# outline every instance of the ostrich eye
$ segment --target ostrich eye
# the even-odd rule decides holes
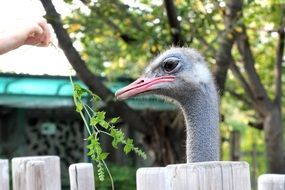
[[[163,62],[162,67],[164,71],[168,73],[174,70],[177,66],[179,62],[179,60],[167,60]]]

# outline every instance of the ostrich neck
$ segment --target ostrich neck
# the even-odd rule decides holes
[[[186,130],[187,134],[186,145],[187,163],[193,162],[215,161],[219,160],[219,119],[218,102],[217,93],[214,84],[207,86],[203,86],[203,88],[189,91],[189,96],[180,99],[180,104],[183,111],[184,116],[186,124]]]

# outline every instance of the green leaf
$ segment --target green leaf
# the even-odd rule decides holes
[[[88,149],[93,149],[94,146],[91,144],[90,144],[85,147]]]
[[[135,153],[144,159],[148,158],[147,157],[145,153],[146,152],[144,152],[138,148],[136,147],[134,147],[133,150]]]
[[[101,153],[99,157],[101,160],[105,160],[109,154],[110,153],[104,152],[102,153]]]
[[[116,122],[121,118],[119,117],[114,117],[116,118],[112,118],[110,122],[112,124],[118,123]]]
[[[90,150],[87,154],[89,156],[93,155],[94,154],[94,150]]]
[[[76,105],[76,110],[77,112],[81,112],[83,109],[83,104],[81,102],[77,102]]]
[[[89,135],[87,138],[87,140],[91,141],[93,139],[93,135]]]
[[[96,116],[99,121],[105,120],[105,114],[107,113],[103,112],[96,112]]]
[[[109,123],[103,120],[99,122],[101,123],[100,124],[103,128],[108,129],[110,125],[109,124]]]
[[[101,161],[98,161],[97,167],[98,175],[100,181],[104,181],[104,177],[105,178],[103,165]]]
[[[91,101],[95,104],[99,101],[101,101],[101,99],[98,95],[94,94],[92,94],[92,98]]]
[[[84,89],[78,84],[74,84],[73,86],[76,98],[80,98],[83,94],[84,93]]]
[[[132,152],[133,147],[134,149],[133,140],[128,138],[123,150],[124,150],[124,151],[127,155],[131,150]]]
[[[96,118],[92,117],[90,120],[90,125],[95,126],[99,123],[98,122]]]
[[[119,142],[115,139],[113,139],[112,144],[113,147],[117,149],[118,148],[118,144]]]

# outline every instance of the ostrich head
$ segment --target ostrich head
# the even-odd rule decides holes
[[[116,92],[116,98],[122,100],[142,94],[153,94],[162,96],[175,101],[179,104],[183,112],[186,123],[186,134],[187,132],[186,148],[187,162],[192,162],[211,161],[218,160],[219,155],[218,124],[219,120],[218,107],[218,101],[216,89],[214,83],[213,78],[202,56],[195,50],[188,48],[171,48],[155,58],[146,69],[143,75],[134,82]]]
[[[116,94],[117,99],[123,100],[131,97],[143,94],[152,94],[161,95],[177,101],[183,103],[184,99],[188,99],[191,94],[191,91],[195,91],[203,87],[209,83],[213,84],[211,80],[212,79],[211,75],[203,58],[198,52],[192,49],[186,48],[171,48],[154,59],[150,64],[145,70],[144,74],[138,79],[129,85],[117,91]]]

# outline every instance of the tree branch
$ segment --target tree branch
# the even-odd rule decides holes
[[[275,96],[274,103],[280,106],[281,106],[282,90],[282,64],[284,53],[285,34],[285,5],[283,5],[282,8],[281,21],[281,25],[278,31],[279,37],[276,53],[276,57],[275,76]]]
[[[254,104],[258,106],[258,111],[259,111],[261,115],[266,115],[268,111],[272,108],[272,104],[264,87],[261,82],[259,77],[254,66],[255,64],[254,56],[253,56],[251,48],[250,49],[249,39],[246,32],[246,28],[244,24],[241,25],[242,30],[237,36],[237,40],[236,40],[239,52],[242,57],[244,65],[245,72],[249,81],[250,89],[251,87],[253,94],[254,92],[254,100],[256,103]]]
[[[242,0],[227,0],[226,3],[226,13],[224,21],[225,26],[225,30],[222,35],[220,39],[220,48],[217,54],[216,55],[216,64],[214,70],[214,74],[218,88],[221,96],[222,95],[223,95],[225,87],[225,83],[229,66],[233,58],[231,52],[232,48],[235,38],[234,26],[235,26],[240,17],[242,8]]]
[[[170,27],[172,38],[173,45],[178,46],[183,46],[185,42],[184,41],[183,37],[181,33],[181,28],[180,23],[177,18],[177,15],[175,6],[173,0],[164,0],[164,4],[165,6],[168,19],[168,22]]]
[[[248,123],[249,126],[259,130],[263,130],[264,126],[263,128],[263,123],[259,123],[249,122]]]
[[[111,111],[115,110],[120,115],[122,119],[130,125],[130,126],[143,133],[150,135],[151,131],[147,129],[148,124],[139,115],[139,114],[130,109],[125,103],[117,101],[113,101],[114,97],[113,98],[113,93],[108,90],[103,84],[100,80],[100,78],[96,76],[92,73],[90,71],[87,67],[85,62],[81,58],[79,54],[73,46],[70,38],[67,32],[63,27],[63,25],[60,19],[60,15],[56,11],[51,1],[52,0],[41,0],[41,2],[46,11],[47,20],[53,27],[58,39],[60,46],[63,50],[67,58],[79,77],[88,87],[91,90],[97,94],[105,101],[107,105],[106,108],[111,107]]]
[[[243,95],[238,93],[231,89],[228,89],[227,87],[226,91],[228,92],[234,97],[243,102],[249,106],[253,105],[251,104],[253,103],[249,100],[248,99],[248,98]]]
[[[254,96],[252,91],[248,83],[240,71],[240,70],[234,61],[235,60],[232,60],[230,66],[230,68],[235,77],[239,82],[240,84],[243,88],[250,98],[253,103],[254,101]]]

